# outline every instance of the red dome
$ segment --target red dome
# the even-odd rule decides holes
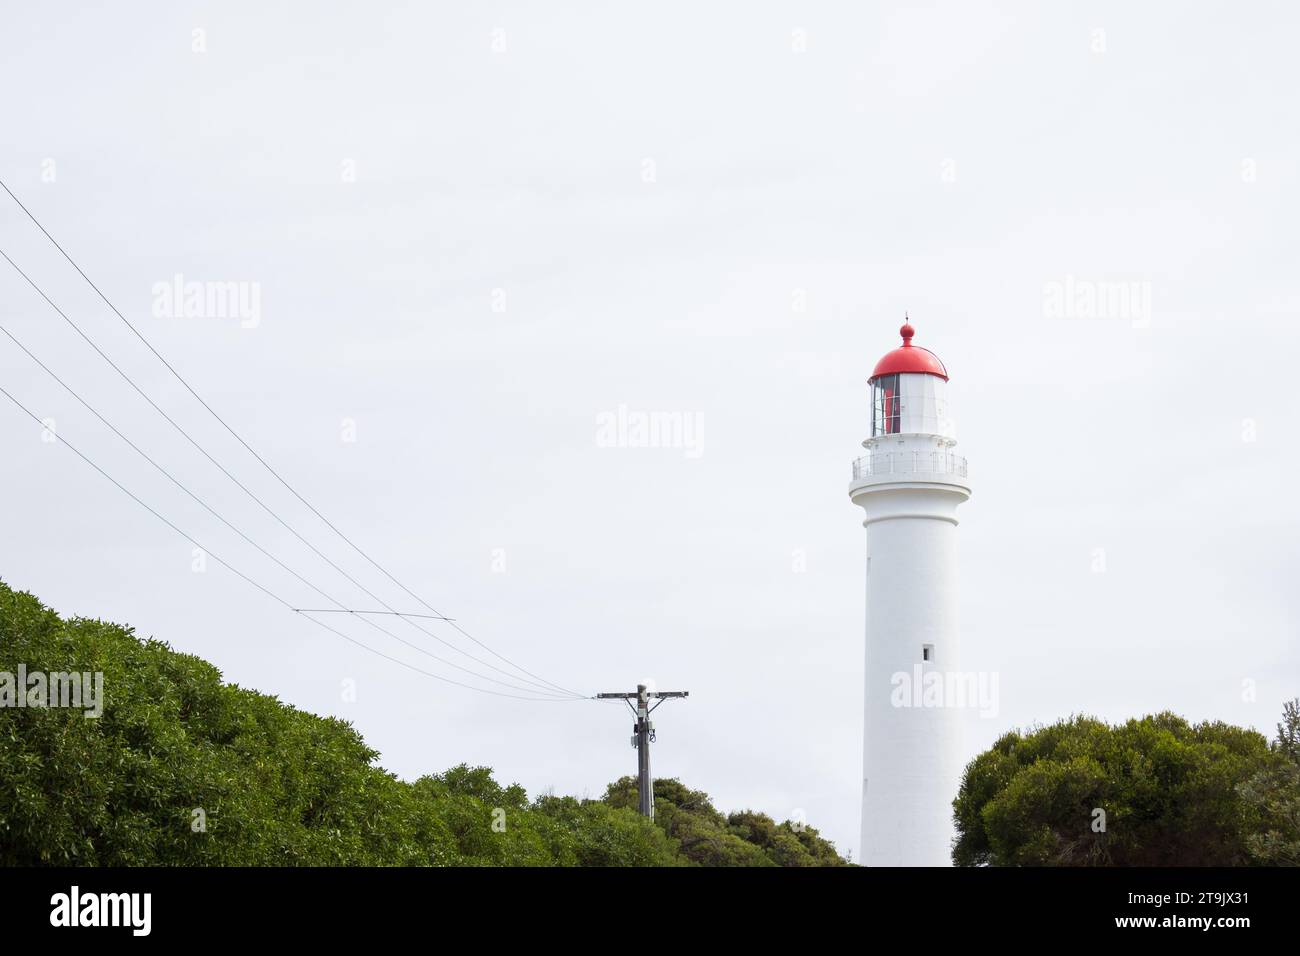
[[[909,323],[905,323],[900,330],[904,345],[888,353],[879,360],[874,369],[870,381],[887,374],[909,373],[932,374],[947,380],[949,376],[941,360],[930,350],[910,344],[915,331]]]

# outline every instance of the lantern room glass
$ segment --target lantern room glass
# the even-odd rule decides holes
[[[908,434],[955,438],[952,421],[948,418],[945,398],[946,382],[941,377],[918,373],[896,373],[879,376],[871,382],[871,438]]]
[[[899,390],[899,374],[880,376],[871,382],[872,421],[871,437],[899,433],[901,416],[901,404]]]

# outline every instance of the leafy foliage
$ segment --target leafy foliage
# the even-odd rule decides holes
[[[768,815],[746,810],[725,816],[715,809],[706,793],[691,790],[675,779],[654,780],[655,804],[655,823],[680,846],[680,852],[692,863],[709,866],[832,866],[849,865],[837,853],[831,843],[822,838],[814,828],[788,820],[778,825]],[[604,801],[615,807],[634,809],[638,804],[637,780],[629,775],[609,785]]]
[[[106,702],[101,718],[87,719],[79,709],[0,707],[0,865],[506,865],[521,866],[818,865],[843,863],[814,830],[796,833],[757,814],[718,815],[704,794],[688,791],[675,781],[661,781],[661,806],[670,820],[645,821],[624,798],[624,780],[612,785],[608,801],[543,796],[532,802],[520,786],[500,786],[488,768],[463,765],[407,783],[374,765],[378,755],[347,722],[304,712],[263,694],[224,683],[213,665],[154,640],[139,640],[129,629],[87,618],[64,621],[33,598],[0,584],[0,671],[103,672]]]
[[[1296,838],[1295,777],[1286,778],[1282,745],[1272,748],[1259,732],[1213,721],[1194,725],[1168,712],[1112,726],[1082,715],[1029,733],[1009,732],[968,765],[954,806],[958,832],[952,856],[957,865],[1239,865],[1264,858],[1264,846],[1253,852],[1259,834],[1275,833],[1282,842]],[[1275,803],[1290,779],[1290,829]],[[1242,783],[1253,780],[1257,790],[1243,790]]]
[[[1250,834],[1246,842],[1253,860],[1263,864],[1300,866],[1300,698],[1284,704],[1283,721],[1277,725],[1278,734],[1272,748],[1280,759],[1279,766],[1258,772],[1237,788],[1243,799],[1269,821],[1269,826],[1260,832]]]

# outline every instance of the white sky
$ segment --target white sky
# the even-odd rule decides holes
[[[59,14],[15,4],[0,35],[0,176],[203,395],[320,509],[416,590],[503,654],[582,692],[630,689],[641,678],[693,695],[658,712],[654,768],[713,794],[721,808],[797,812],[856,856],[860,797],[864,530],[845,490],[867,424],[866,377],[910,310],[918,342],[943,357],[975,495],[961,510],[963,664],[1000,674],[1000,715],[971,723],[971,755],[1006,729],[1086,711],[1112,720],[1163,709],[1272,729],[1282,700],[1298,693],[1296,429],[1298,150],[1294,11],[1286,4],[967,4],[584,4],[564,12],[501,2],[436,12],[424,5],[143,4]],[[215,662],[230,680],[352,722],[405,778],[468,760],[528,788],[594,796],[636,764],[621,704],[513,702],[445,686],[373,657],[291,615],[217,566],[192,574],[191,548],[4,403],[0,577],[65,613],[111,618]],[[110,419],[253,537],[354,607],[369,605],[200,459],[0,261],[0,318]],[[186,427],[310,538],[392,604],[417,609],[329,535],[192,402],[3,195],[0,246]],[[0,381],[113,474],[229,560],[304,604],[321,601],[241,544],[95,422],[3,338]],[[153,287],[174,277],[257,283],[261,322],[152,316]],[[618,410],[684,413],[700,427],[701,450],[600,446],[596,418]],[[1044,291],[1070,276],[1086,289],[1133,282],[1151,295],[1150,316],[1053,316]],[[415,663],[437,665],[365,628],[351,632]],[[355,419],[357,441],[340,441],[342,419]],[[341,700],[341,681],[357,681],[357,702]]]

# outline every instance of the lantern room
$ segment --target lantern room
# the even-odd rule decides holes
[[[927,349],[911,344],[916,330],[906,322],[899,331],[903,341],[901,346],[886,354],[876,365],[870,380],[872,416],[870,440],[895,435],[931,435],[949,438],[955,437],[946,402],[947,371],[940,359]]]

